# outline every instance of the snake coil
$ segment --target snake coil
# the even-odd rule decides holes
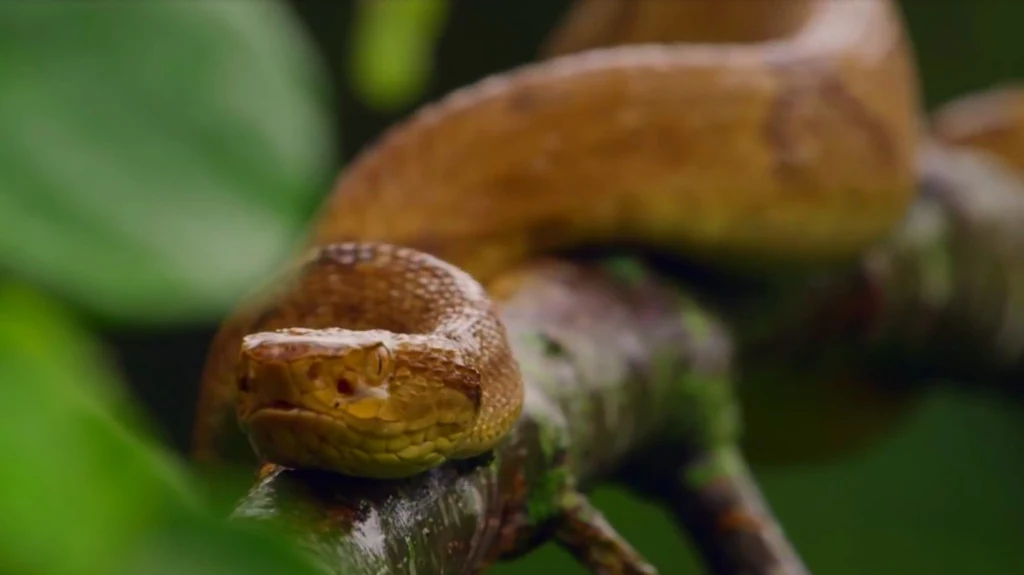
[[[492,449],[513,427],[523,405],[523,383],[500,320],[483,286],[529,257],[585,243],[631,243],[720,258],[813,262],[852,256],[891,232],[913,197],[919,109],[916,75],[899,13],[891,1],[790,0],[755,9],[757,17],[716,2],[615,2],[582,0],[555,36],[556,57],[484,79],[420,110],[359,155],[343,174],[311,229],[306,258],[276,281],[273,293],[252,298],[225,322],[212,344],[204,374],[194,439],[194,453],[200,460],[221,457],[225,436],[232,434],[235,410],[257,454],[272,461],[374,477],[398,477]],[[686,42],[716,29],[735,42]]]

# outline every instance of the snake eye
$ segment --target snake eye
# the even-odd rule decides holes
[[[374,378],[382,378],[390,367],[391,357],[390,352],[384,344],[378,344],[372,348],[366,356],[366,371],[368,375]]]

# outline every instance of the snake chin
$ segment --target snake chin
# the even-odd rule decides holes
[[[317,411],[291,404],[272,404],[255,409],[243,423],[254,451],[264,460],[293,468],[322,470],[352,476],[379,479],[396,479],[423,472],[444,462],[452,453],[464,429],[462,425],[436,424],[428,428],[416,429],[401,425],[388,427],[350,419],[342,412]]]

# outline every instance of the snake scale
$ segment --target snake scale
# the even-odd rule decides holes
[[[523,407],[523,382],[487,286],[501,274],[532,257],[586,244],[628,244],[725,259],[814,263],[851,257],[890,233],[915,195],[915,164],[920,128],[918,87],[912,54],[897,6],[887,0],[794,0],[758,3],[580,0],[553,36],[550,58],[483,79],[417,111],[359,154],[341,175],[312,226],[302,257],[226,319],[211,346],[203,378],[193,445],[197,459],[220,458],[224,436],[238,433],[235,416],[261,459],[376,478],[401,477],[490,450],[512,429]]]

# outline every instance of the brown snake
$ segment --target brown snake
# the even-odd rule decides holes
[[[197,458],[217,458],[234,408],[258,455],[270,461],[373,477],[398,477],[492,449],[511,429],[522,410],[523,384],[495,309],[483,287],[530,257],[584,244],[634,244],[724,260],[813,263],[851,257],[885,237],[897,224],[915,193],[915,161],[920,127],[917,77],[898,9],[888,0],[797,0],[770,2],[588,0],[576,5],[550,45],[556,57],[482,80],[424,108],[391,129],[347,167],[314,224],[303,259],[274,283],[273,293],[252,299],[224,323],[212,345],[203,379],[194,443]]]

